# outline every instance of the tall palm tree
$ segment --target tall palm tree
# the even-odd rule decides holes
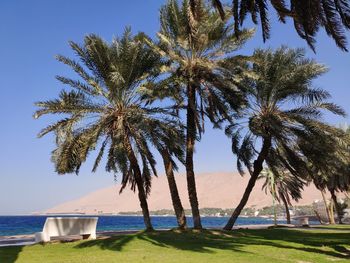
[[[291,205],[291,200],[297,201],[302,198],[302,194],[303,186],[305,185],[305,181],[301,178],[297,177],[285,170],[278,167],[271,167],[271,168],[263,170],[258,178],[265,180],[263,185],[263,189],[270,192],[274,199],[280,203],[282,202],[285,208],[287,224],[291,224],[291,220],[289,208],[292,204]],[[267,161],[268,164],[268,158]]]
[[[175,140],[181,135],[181,130],[176,129],[176,120],[169,110],[147,106],[141,101],[142,96],[138,91],[149,77],[155,74],[154,69],[159,67],[161,63],[158,55],[142,42],[143,34],[132,36],[128,28],[122,37],[115,39],[110,45],[94,34],[85,37],[83,46],[70,41],[71,47],[78,57],[81,63],[62,56],[57,56],[57,60],[67,65],[77,73],[81,80],[75,80],[60,76],[56,79],[73,89],[69,91],[62,90],[58,99],[44,101],[36,103],[39,108],[35,114],[36,118],[46,114],[64,115],[68,116],[48,126],[39,133],[40,137],[52,132],[56,135],[57,148],[53,151],[52,156],[58,174],[79,172],[80,167],[92,150],[99,149],[93,168],[94,172],[105,155],[107,159],[106,170],[110,172],[122,174],[122,185],[121,192],[129,183],[133,191],[137,190],[146,228],[151,231],[152,227],[147,201],[147,196],[150,192],[152,174],[156,175],[155,160],[150,149],[151,145],[157,148],[167,152],[167,162],[173,162],[173,154],[181,156],[181,148],[173,143],[168,149],[166,143],[172,140],[167,136],[174,134],[180,134],[171,138]]]
[[[193,157],[196,139],[199,139],[204,130],[204,120],[206,115],[216,126],[225,118],[230,118],[229,109],[239,109],[244,100],[232,80],[233,76],[226,67],[234,61],[233,52],[237,50],[246,40],[252,36],[253,31],[243,31],[238,39],[231,28],[226,19],[224,22],[216,12],[212,12],[209,6],[200,3],[195,19],[191,14],[189,2],[185,0],[180,4],[175,0],[170,0],[160,9],[160,17],[161,29],[157,35],[159,40],[156,44],[149,40],[147,42],[164,60],[167,65],[161,68],[163,74],[156,85],[148,87],[154,98],[170,98],[174,100],[176,109],[186,109],[186,170],[189,198],[193,216],[194,228],[202,228],[201,224],[195,179]]]
[[[277,13],[280,22],[286,23],[286,18],[292,18],[295,30],[301,38],[306,40],[310,47],[315,51],[315,38],[320,28],[324,28],[327,34],[332,37],[339,48],[348,52],[347,45],[346,31],[350,29],[350,2],[347,0],[291,0],[287,1],[283,0],[232,0],[232,12],[235,22],[235,29],[237,33],[250,13],[253,24],[258,24],[260,19],[263,38],[264,41],[270,37],[270,30],[269,7],[272,7]],[[221,0],[212,0],[213,5],[219,12],[224,19],[225,11]],[[195,13],[197,7],[202,0],[190,0],[193,12]]]
[[[247,202],[258,177],[262,170],[264,162],[269,159],[269,166],[273,167],[275,162],[278,162],[294,176],[299,176],[309,172],[304,149],[297,144],[298,139],[322,141],[323,144],[332,146],[336,138],[332,135],[333,127],[321,121],[322,111],[329,111],[336,114],[345,115],[344,111],[336,105],[325,101],[331,96],[324,90],[313,88],[311,81],[326,71],[324,66],[305,58],[303,50],[299,49],[294,50],[282,47],[275,51],[269,50],[255,50],[251,64],[252,76],[241,82],[242,88],[246,90],[246,94],[249,102],[247,108],[241,116],[241,121],[230,125],[226,128],[226,132],[232,139],[232,150],[237,156],[237,167],[240,173],[244,174],[243,163],[251,176],[242,198],[225,227],[226,231],[231,229]],[[322,161],[322,153],[318,159]]]

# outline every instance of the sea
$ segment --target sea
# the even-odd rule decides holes
[[[51,216],[0,216],[0,236],[24,235],[31,234],[42,231],[46,218]],[[109,215],[107,216],[98,216],[97,232],[110,231],[142,230],[144,227],[143,217],[139,216],[115,216]],[[154,229],[167,229],[177,227],[176,218],[173,216],[152,216],[151,218]],[[202,217],[202,225],[206,228],[222,228],[226,223],[229,217]],[[269,224],[273,224],[273,219],[258,217],[240,217],[237,221],[236,225],[246,225]],[[187,216],[188,227],[193,226],[192,218]],[[278,220],[279,224],[287,223],[282,220]]]

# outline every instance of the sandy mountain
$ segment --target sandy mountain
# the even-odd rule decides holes
[[[113,213],[133,211],[140,211],[137,195],[128,189],[125,189],[123,193],[119,194],[120,185],[114,185],[88,194],[78,199],[67,202],[54,207],[47,210],[46,213],[66,213],[79,212],[91,214],[98,213]],[[247,184],[249,177],[248,175],[242,177],[238,174],[230,173],[209,173],[207,174],[199,174],[196,178],[199,203],[201,208],[231,208],[237,205]],[[168,189],[167,181],[165,176],[160,176],[157,178],[153,178],[152,185],[152,191],[148,200],[150,210],[153,211],[163,209],[172,209],[171,199]],[[252,193],[247,206],[250,207],[255,206],[259,208],[266,206],[270,206],[272,202],[270,195],[266,195],[265,191],[261,190],[263,181],[258,181],[254,190]],[[315,200],[321,200],[321,193],[313,186],[309,186],[304,188],[303,199],[299,201],[298,205],[305,205],[310,204]],[[190,208],[186,186],[186,178],[184,174],[176,176],[179,191],[183,204],[185,208]]]

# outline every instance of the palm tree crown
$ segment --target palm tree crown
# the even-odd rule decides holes
[[[227,134],[232,135],[233,150],[238,156],[238,169],[243,173],[242,167],[243,163],[251,173],[253,168],[251,160],[256,154],[254,143],[257,139],[270,139],[273,147],[268,156],[268,163],[273,167],[279,159],[273,157],[280,157],[283,164],[291,169],[303,159],[298,153],[309,156],[308,149],[302,144],[296,143],[301,139],[309,141],[321,138],[336,142],[336,138],[328,135],[338,131],[332,126],[322,122],[323,111],[327,111],[344,116],[345,112],[338,106],[326,101],[330,96],[326,91],[312,86],[312,80],[326,72],[325,66],[305,58],[303,49],[289,49],[284,46],[274,52],[270,50],[256,50],[253,56],[252,71],[255,77],[247,79],[241,87],[245,90],[249,101],[248,106],[240,117],[241,121],[228,126],[226,130]],[[332,143],[324,144],[331,147]],[[238,144],[242,138],[242,145]],[[241,133],[245,133],[243,139]],[[305,169],[297,169],[301,172]]]
[[[302,194],[303,188],[306,182],[303,178],[296,176],[292,174],[283,168],[273,167],[264,169],[259,176],[259,180],[260,179],[264,180],[263,187],[261,188],[265,189],[265,192],[269,191],[271,194],[274,200],[276,200],[280,203],[282,202],[285,208],[287,224],[291,223],[289,208],[292,204],[291,200],[297,201],[302,198]]]
[[[264,41],[270,37],[269,7],[271,6],[277,12],[280,22],[285,23],[288,17],[293,19],[295,29],[301,38],[306,40],[310,47],[315,51],[315,37],[320,28],[324,28],[327,34],[334,39],[337,46],[343,50],[347,51],[347,46],[346,31],[350,29],[350,5],[348,0],[316,0],[312,1],[308,0],[301,1],[295,0],[286,1],[282,0],[232,0],[232,11],[235,22],[235,29],[237,33],[246,19],[249,13],[254,24],[258,24],[260,19]],[[213,0],[213,6],[218,10],[222,17],[225,17],[225,10],[221,0]],[[202,0],[191,0],[191,5],[194,11]]]
[[[195,104],[191,106],[195,112],[196,129],[201,133],[203,127],[202,122],[205,114],[213,122],[219,121],[222,117],[229,118],[228,112],[232,109],[239,109],[244,100],[234,84],[232,67],[236,66],[234,53],[253,35],[254,30],[245,30],[237,37],[227,19],[222,21],[219,15],[212,11],[209,6],[200,3],[197,21],[192,18],[188,1],[184,0],[180,6],[176,0],[169,0],[167,4],[161,8],[160,13],[161,30],[158,34],[158,45],[148,42],[152,48],[162,56],[168,66],[162,66],[164,78],[151,88],[157,98],[169,97],[176,100],[178,107],[184,107],[188,96],[187,89],[189,85],[194,88]]]

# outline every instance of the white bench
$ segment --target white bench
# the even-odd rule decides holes
[[[309,217],[307,216],[301,216],[297,218],[298,222],[298,225],[303,226],[309,226]]]
[[[98,217],[48,217],[44,225],[42,232],[35,233],[35,243],[42,242],[49,242],[52,237],[62,236],[77,235],[82,235],[83,239],[96,239],[96,229]]]

